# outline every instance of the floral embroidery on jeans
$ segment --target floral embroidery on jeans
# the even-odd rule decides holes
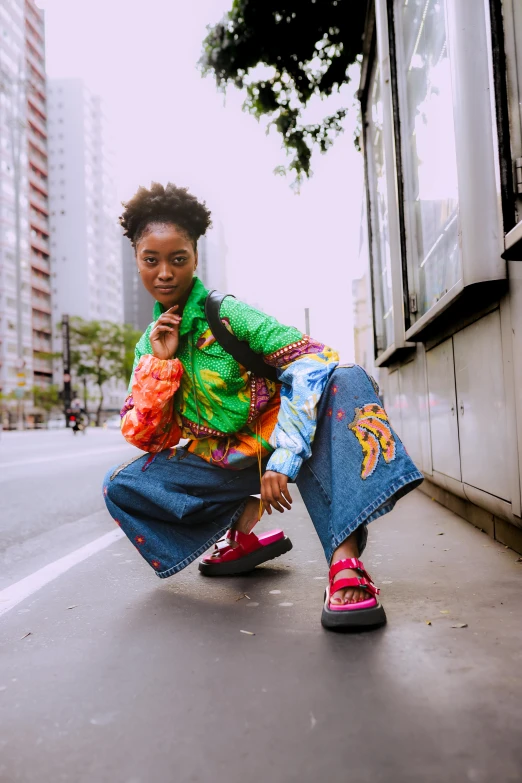
[[[355,418],[348,426],[354,433],[363,450],[363,459],[361,476],[363,480],[372,475],[377,466],[380,451],[386,463],[393,461],[396,455],[396,444],[389,425],[388,417],[383,408],[376,404],[368,404],[363,407],[355,409]]]

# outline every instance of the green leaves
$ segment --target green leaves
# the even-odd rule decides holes
[[[349,82],[348,70],[362,50],[362,37],[368,0],[263,0],[234,0],[231,9],[221,22],[208,30],[200,65],[204,75],[212,73],[219,88],[224,90],[230,84],[247,91],[244,109],[258,118],[266,117],[281,136],[290,161],[287,168],[278,167],[277,172],[294,171],[297,185],[311,174],[311,157],[314,146],[324,153],[344,127],[345,107],[327,116],[318,124],[303,123],[303,113],[313,96],[326,98]],[[256,78],[259,67],[263,72],[263,78]]]
[[[58,386],[54,385],[46,386],[39,386],[35,385],[32,390],[33,398],[35,407],[42,409],[48,414],[55,409],[59,409],[61,405]]]
[[[71,317],[70,322],[71,367],[78,378],[85,378],[98,386],[100,394],[98,412],[98,420],[103,404],[103,385],[112,378],[123,380],[127,382],[131,374],[134,357],[134,348],[141,334],[128,324],[123,325],[107,321],[86,321],[78,317]]]

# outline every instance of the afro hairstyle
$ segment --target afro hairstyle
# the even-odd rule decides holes
[[[123,203],[124,211],[119,220],[124,230],[124,235],[129,238],[134,248],[149,225],[153,223],[173,224],[186,234],[196,247],[199,237],[205,234],[211,223],[211,214],[204,202],[200,203],[195,196],[189,193],[187,188],[178,187],[169,182],[165,187],[159,183],[151,183],[150,189],[141,186],[134,196],[128,201]]]

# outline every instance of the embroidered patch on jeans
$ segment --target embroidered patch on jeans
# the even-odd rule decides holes
[[[396,455],[396,444],[389,425],[388,417],[383,408],[376,404],[368,404],[360,408],[355,408],[355,419],[347,426],[353,431],[363,450],[363,459],[361,476],[363,480],[372,475],[377,466],[380,451],[386,463],[393,461]]]

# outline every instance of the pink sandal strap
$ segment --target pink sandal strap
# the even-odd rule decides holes
[[[215,562],[224,562],[237,559],[259,549],[261,545],[258,538],[254,533],[246,534],[236,530],[229,529],[225,535],[215,543],[213,555],[219,554],[219,558],[215,558]],[[238,547],[231,547],[229,543],[231,541],[237,542]]]
[[[374,597],[380,593],[379,589],[374,586],[371,582],[364,578],[352,577],[354,578],[344,578],[336,581],[335,583],[331,584],[330,591],[330,597],[340,590],[348,588],[361,588],[365,590]]]
[[[355,570],[364,570],[364,566],[362,562],[357,558],[350,558],[337,561],[330,567],[329,575],[332,580],[339,572],[339,571],[348,569]]]
[[[361,560],[357,558],[350,558],[337,561],[331,567],[329,571],[329,578],[331,582],[339,572],[343,570],[349,569],[358,571],[360,575],[366,578],[370,582],[374,582]]]
[[[245,534],[237,530],[229,530],[227,533],[227,538],[237,543],[239,547],[243,550],[244,554],[247,554],[259,548],[259,539],[253,532],[249,534]]]

